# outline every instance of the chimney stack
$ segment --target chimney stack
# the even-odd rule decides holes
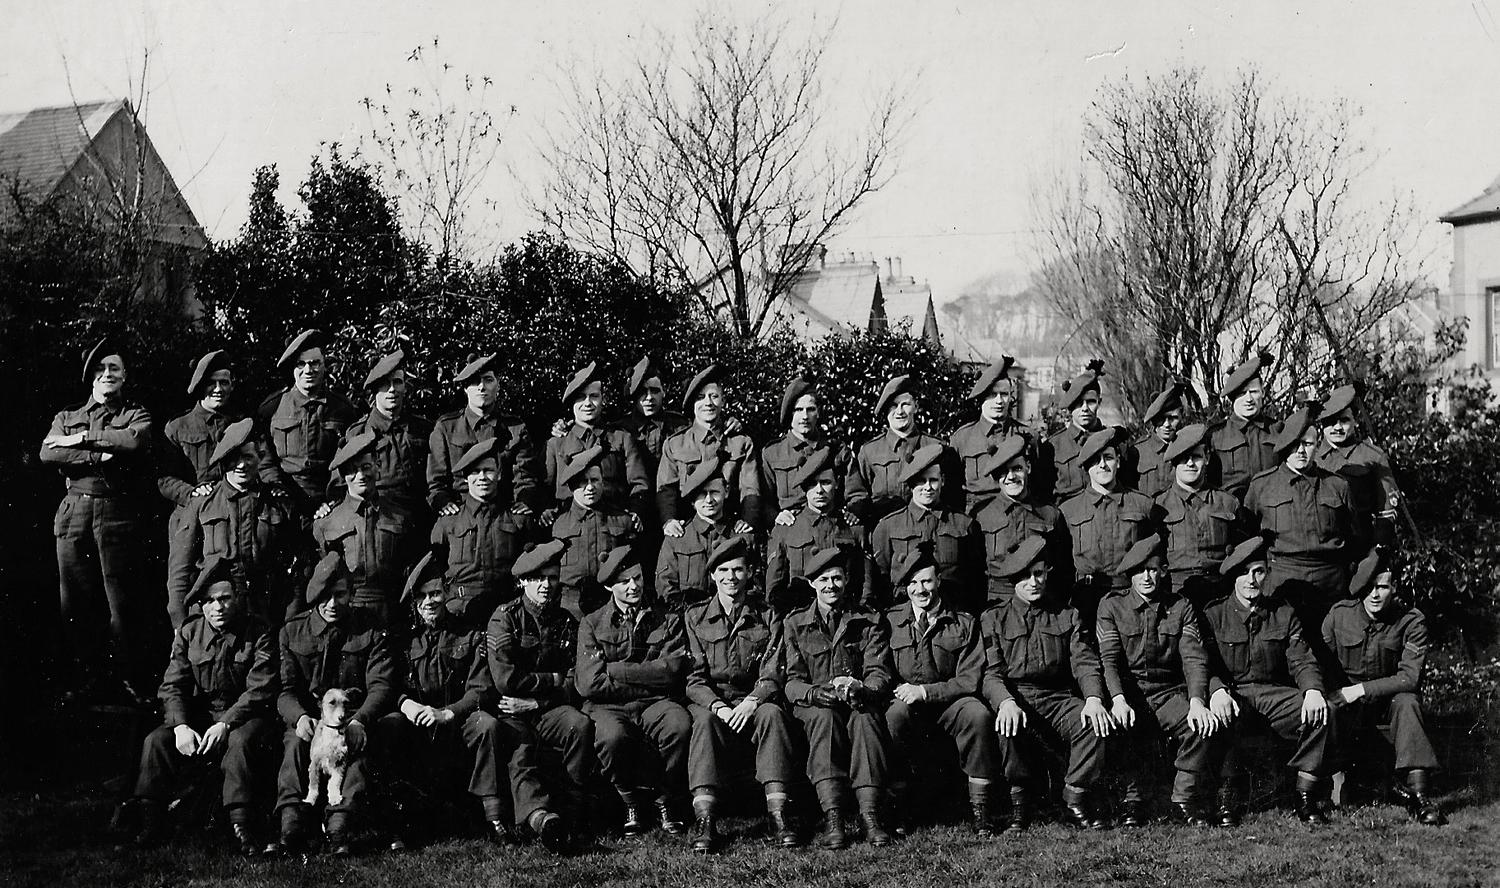
[[[897,278],[902,278],[902,258],[898,256],[894,258],[893,272],[892,277]]]

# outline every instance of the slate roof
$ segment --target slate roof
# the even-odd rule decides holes
[[[1441,217],[1440,221],[1456,225],[1486,221],[1493,218],[1500,218],[1500,178],[1496,178],[1485,190],[1482,194]]]
[[[115,114],[128,109],[126,102],[116,100],[0,114],[0,175],[14,175],[36,192],[38,199],[46,199],[74,167],[94,139]]]

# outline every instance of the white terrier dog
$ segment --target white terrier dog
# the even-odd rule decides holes
[[[310,746],[307,805],[316,805],[319,799],[321,775],[327,775],[327,800],[330,805],[340,805],[343,801],[342,785],[351,754],[345,735],[348,719],[347,710],[356,705],[362,693],[356,689],[329,688],[321,697],[321,716],[315,726]]]

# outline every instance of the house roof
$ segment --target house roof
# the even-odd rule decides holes
[[[1500,217],[1500,178],[1496,178],[1483,193],[1441,217],[1440,221],[1456,225],[1478,222]]]
[[[0,114],[0,174],[13,175],[44,199],[50,195],[77,163],[88,147],[115,114],[128,109],[127,102],[116,100]]]
[[[880,289],[879,265],[872,261],[829,262],[820,266],[810,265],[800,273],[789,294],[789,301],[798,311],[813,318],[830,329],[846,326],[859,330],[868,329],[872,301]]]

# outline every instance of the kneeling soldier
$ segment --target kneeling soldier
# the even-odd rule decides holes
[[[687,657],[682,617],[661,607],[643,604],[645,584],[640,558],[627,546],[611,550],[597,572],[597,582],[609,590],[611,600],[580,622],[574,679],[588,714],[595,724],[596,751],[602,773],[616,789],[626,807],[625,836],[641,835],[648,829],[644,807],[654,797],[661,829],[676,836],[685,832],[685,825],[676,813],[673,795],[686,783],[686,762],[692,719],[680,703]]]
[[[884,633],[889,636],[894,672],[894,697],[885,710],[885,721],[897,762],[893,791],[897,811],[904,810],[908,774],[918,751],[918,734],[935,727],[951,737],[958,750],[961,769],[967,777],[968,791],[976,835],[991,837],[989,789],[997,770],[998,750],[989,710],[979,696],[985,668],[985,652],[977,618],[953,609],[943,598],[944,586],[929,548],[923,545],[897,560],[890,575],[894,587],[904,592],[907,602],[886,611]]]
[[[1360,562],[1350,586],[1351,599],[1335,604],[1322,624],[1323,639],[1338,659],[1337,682],[1341,686],[1333,698],[1340,736],[1355,741],[1363,729],[1388,720],[1397,777],[1396,792],[1406,800],[1411,814],[1426,825],[1443,825],[1447,820],[1429,793],[1429,773],[1439,765],[1426,731],[1419,697],[1427,650],[1427,632],[1422,612],[1397,600],[1393,570],[1384,552],[1377,547]]]
[[[492,836],[502,843],[509,838],[498,774],[501,755],[508,756],[510,784],[516,796],[515,819],[518,826],[530,828],[551,849],[560,850],[567,836],[561,818],[548,811],[546,796],[537,779],[533,734],[499,720],[479,708],[494,696],[486,655],[484,633],[461,623],[447,608],[448,591],[440,564],[430,552],[417,563],[406,582],[402,600],[413,607],[415,614],[406,659],[406,682],[396,710],[378,720],[379,748],[395,770],[408,772],[429,766],[445,777],[443,765],[451,762],[468,764],[468,791],[479,799]],[[397,850],[404,844],[399,837],[392,847]]]
[[[587,825],[591,814],[585,794],[594,768],[595,724],[573,704],[576,699],[574,673],[579,622],[562,606],[558,575],[565,543],[551,540],[522,552],[512,568],[523,592],[520,597],[497,608],[488,624],[487,643],[490,672],[498,698],[494,708],[502,720],[534,731],[546,753],[560,755],[575,836],[581,845],[587,842]]]
[[[267,847],[268,853],[302,848],[310,838],[309,812],[306,802],[310,745],[320,713],[322,695],[331,688],[361,691],[365,698],[347,722],[345,739],[351,754],[342,786],[343,802],[328,807],[325,827],[335,854],[352,854],[350,820],[359,810],[365,784],[366,729],[388,712],[395,700],[399,675],[392,645],[386,633],[370,610],[353,607],[354,589],[343,557],[329,552],[316,564],[305,595],[313,608],[286,621],[280,632],[281,682],[277,706],[286,726],[276,805],[280,819],[280,842]]]
[[[164,839],[165,804],[178,778],[196,762],[217,766],[223,773],[222,798],[236,845],[242,854],[251,855],[260,850],[252,831],[252,802],[258,749],[275,740],[271,712],[277,684],[277,659],[274,635],[265,620],[251,614],[232,560],[210,557],[185,599],[185,606],[201,601],[202,615],[187,621],[174,635],[170,660],[159,692],[166,721],[146,738],[134,797],[140,801],[143,824],[135,843],[149,847]]]
[[[1214,736],[1219,725],[1205,704],[1210,692],[1210,670],[1196,615],[1188,601],[1168,593],[1160,554],[1161,538],[1150,537],[1135,544],[1116,567],[1115,574],[1128,582],[1130,587],[1107,598],[1098,605],[1097,636],[1106,686],[1112,697],[1111,716],[1136,746],[1121,808],[1121,826],[1134,827],[1146,824],[1145,781],[1152,758],[1142,747],[1164,733],[1177,738],[1176,773],[1171,793],[1172,817],[1191,825],[1207,826],[1198,795],[1217,768],[1224,739]]]
[[[1028,827],[1032,809],[1031,785],[1046,772],[1039,763],[1039,744],[1068,749],[1063,795],[1066,818],[1075,825],[1096,830],[1107,826],[1090,798],[1104,765],[1105,743],[1114,726],[1104,702],[1105,688],[1099,657],[1086,641],[1091,632],[1081,624],[1076,610],[1065,605],[1065,596],[1053,591],[1050,559],[1057,554],[1042,536],[1027,537],[996,570],[1012,585],[1015,594],[983,613],[982,628],[986,652],[985,696],[996,714],[995,730],[999,734],[1011,802],[1007,832],[1017,833]]]
[[[886,728],[879,703],[891,689],[889,640],[877,614],[846,600],[845,552],[835,547],[820,551],[807,565],[805,575],[814,590],[814,603],[783,620],[783,655],[786,697],[794,704],[793,714],[803,726],[808,743],[807,773],[826,817],[820,844],[832,850],[848,846],[844,826],[845,796],[852,782],[869,842],[880,847],[892,841],[878,820],[880,797],[886,774]]]
[[[1289,765],[1297,770],[1296,813],[1301,820],[1314,824],[1329,822],[1318,805],[1318,787],[1330,773],[1328,714],[1319,669],[1300,622],[1288,604],[1262,593],[1266,574],[1266,541],[1256,536],[1237,546],[1221,565],[1221,573],[1233,583],[1230,594],[1204,608],[1204,627],[1212,636],[1205,644],[1221,686],[1212,693],[1211,708],[1219,722],[1232,725],[1237,736],[1249,730],[1269,731],[1298,745]],[[1241,776],[1233,747],[1223,769],[1226,779],[1220,792],[1219,825],[1237,825],[1239,817],[1235,786]]]
[[[713,852],[719,843],[714,819],[717,796],[731,755],[753,753],[756,779],[763,786],[768,815],[779,845],[793,848],[799,841],[785,818],[786,784],[791,778],[792,745],[789,716],[776,700],[781,691],[778,627],[764,601],[750,598],[751,551],[745,537],[733,537],[718,544],[708,558],[708,569],[716,590],[714,597],[686,610],[685,623],[692,663],[687,680],[688,709],[693,721],[688,764],[696,823],[691,836],[694,852]]]

